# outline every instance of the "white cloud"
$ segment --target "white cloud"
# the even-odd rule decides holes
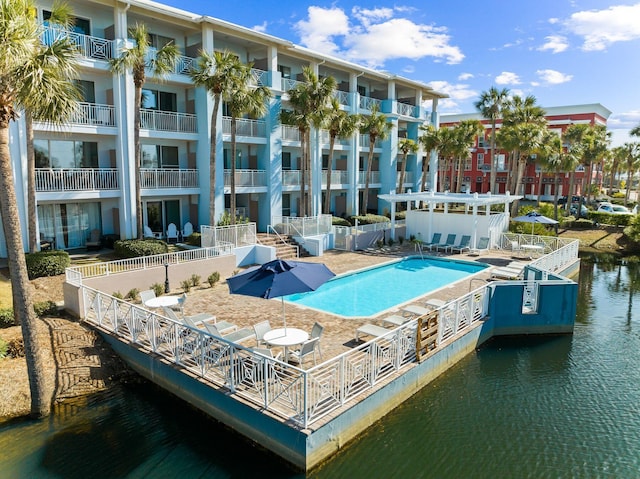
[[[265,20],[263,23],[259,25],[255,25],[252,29],[255,31],[263,33],[266,32],[268,24],[267,20],[266,22]]]
[[[302,44],[312,49],[332,55],[339,55],[353,61],[365,63],[373,67],[381,67],[387,60],[402,58],[417,60],[426,57],[433,57],[438,61],[444,61],[450,64],[459,63],[465,57],[457,46],[451,45],[451,38],[446,32],[446,28],[416,23],[407,18],[394,18],[396,14],[410,13],[408,8],[387,8],[365,9],[357,7],[353,8],[351,19],[338,7],[326,8],[310,6],[307,19],[297,22],[294,26]]]
[[[408,65],[404,67],[402,71],[405,73],[414,73],[415,71],[415,66],[413,65]]]
[[[612,115],[607,121],[607,125],[609,129],[631,129],[639,125],[640,125],[640,110],[632,110],[630,111]]]
[[[564,51],[569,47],[566,37],[558,35],[552,35],[545,37],[546,42],[537,49],[541,51],[550,50],[553,53],[559,53]]]
[[[459,75],[457,79],[460,81],[464,81],[469,79],[474,78],[474,75],[470,73],[463,73]]]
[[[611,44],[622,41],[628,41],[640,38],[640,3],[633,5],[621,5],[613,6],[603,10],[593,10],[576,12],[563,22],[565,27],[573,33],[584,38],[582,49],[586,51],[595,51],[604,50]]]
[[[465,102],[473,98],[477,98],[479,94],[476,90],[471,89],[469,85],[461,83],[457,84],[452,84],[446,81],[432,81],[427,84],[436,91],[448,94],[450,98],[444,99],[440,99],[438,103],[439,109],[442,112],[446,111],[448,113],[459,113],[459,106],[460,102]]]
[[[521,83],[519,76],[515,73],[511,72],[503,72],[495,78],[495,83],[498,85],[517,85]]]
[[[547,69],[543,70],[537,70],[536,73],[544,84],[552,84],[552,85],[565,83],[571,81],[573,75],[564,74],[555,70]]]

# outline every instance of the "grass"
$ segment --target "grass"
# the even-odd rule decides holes
[[[6,277],[0,272],[0,308],[7,308],[12,307],[12,294],[11,290],[10,279]]]

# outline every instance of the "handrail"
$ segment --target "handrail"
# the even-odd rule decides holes
[[[287,246],[291,246],[295,247],[296,251],[296,257],[298,258],[300,257],[299,250],[299,245],[295,244],[296,245],[293,245],[287,242],[276,230],[271,224],[267,225],[267,231],[268,233],[271,229],[280,242]]]

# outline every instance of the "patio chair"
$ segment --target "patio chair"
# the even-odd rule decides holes
[[[484,252],[488,251],[488,249],[490,238],[488,237],[480,237],[477,243],[475,248],[471,248],[471,251],[475,254],[480,254]]]
[[[39,240],[40,246],[41,251],[50,250],[54,247],[54,242],[55,244],[54,238],[50,237],[45,237],[42,231],[39,235],[40,241]]]
[[[193,226],[191,222],[188,222],[184,224],[182,232],[182,236],[183,240],[192,235],[194,231],[193,230]]]
[[[266,346],[264,339],[264,334],[272,329],[268,320],[266,320],[258,323],[253,326],[256,338],[256,345],[259,347],[263,342]]]
[[[469,235],[463,235],[458,245],[451,246],[450,250],[451,250],[452,254],[454,251],[460,253],[460,254],[464,251],[469,251],[470,249],[469,245],[471,238]]]
[[[141,301],[144,306],[146,306],[146,302],[151,299],[156,298],[156,293],[152,290],[143,290],[145,291],[140,291],[139,294]]]
[[[456,234],[448,234],[446,242],[441,244],[436,245],[436,251],[443,249],[446,254],[447,250],[453,247],[455,243]]]
[[[178,232],[175,224],[174,223],[170,223],[167,228],[166,237],[167,243],[172,243],[170,242],[177,243],[178,241]]]
[[[95,249],[99,250],[102,246],[101,234],[99,228],[91,230],[89,239],[86,241],[85,245],[87,250]]]
[[[321,338],[324,328],[322,325],[317,322],[315,322],[312,328],[310,336],[310,339],[318,338],[319,339]],[[320,341],[316,342],[316,348],[317,348],[320,359],[322,360],[322,355],[320,347]]]
[[[235,325],[222,321],[218,324],[215,316],[208,313],[200,313],[188,316],[183,316],[181,320],[172,309],[168,307],[163,307],[166,316],[174,321],[179,323],[181,322],[193,328],[202,329],[203,325],[210,323],[215,324],[222,331],[235,328]]]
[[[432,237],[432,238],[431,242],[423,242],[423,247],[429,248],[430,251],[440,243],[442,234],[440,233],[434,233]]]
[[[314,338],[310,339],[303,343],[299,350],[289,351],[289,359],[297,363],[302,366],[306,358],[313,355],[314,366],[316,363],[316,358],[315,356],[316,346],[320,339],[321,338]]]
[[[236,342],[236,343],[244,341],[248,339],[255,338],[255,333],[247,328],[238,329],[228,334],[223,334],[216,324],[204,323],[206,330],[213,335],[231,342]]]
[[[272,359],[281,360],[282,354],[280,350],[274,357],[272,350],[268,348],[252,348],[252,351],[258,354],[265,356],[270,359]]]
[[[148,238],[155,239],[156,237],[152,230],[151,229],[148,225],[145,225],[143,229],[144,234],[144,238]]]

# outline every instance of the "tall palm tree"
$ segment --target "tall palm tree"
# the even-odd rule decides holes
[[[451,169],[449,189],[452,190],[454,185],[454,160],[456,153],[457,144],[457,139],[453,128],[441,128],[438,132],[439,143],[438,146],[439,157],[443,159],[439,162],[439,169],[440,173],[439,186],[439,191],[444,191],[446,187],[445,185],[446,175],[445,173],[450,166]]]
[[[476,120],[463,120],[454,127],[454,139],[455,143],[454,148],[458,164],[458,171],[456,185],[456,190],[460,193],[464,170],[464,165],[469,157],[470,155],[470,149],[475,144],[475,140],[478,135],[484,131],[484,128],[480,121]]]
[[[543,181],[545,173],[554,173],[559,163],[558,159],[561,157],[562,149],[561,137],[547,129],[543,134],[541,145],[537,152],[535,163],[540,166],[540,171],[537,189],[538,192],[536,201],[538,208],[540,205],[543,186]]]
[[[408,155],[417,153],[419,146],[413,139],[403,138],[398,141],[398,148],[402,155],[399,166],[398,191],[399,195],[404,192],[404,180],[406,168],[407,158]]]
[[[359,119],[359,115],[352,115],[341,109],[337,98],[332,98],[330,107],[328,108],[324,117],[324,127],[329,131],[329,150],[326,189],[324,207],[324,214],[330,213],[331,197],[331,184],[333,164],[334,147],[336,138],[350,138],[356,130]]]
[[[431,124],[424,126],[420,126],[421,134],[418,138],[418,140],[425,152],[422,163],[421,187],[420,191],[426,191],[426,185],[429,161],[432,151],[439,149],[440,140],[439,129]],[[436,188],[436,185],[431,185],[432,189]]]
[[[293,110],[281,110],[279,117],[282,124],[296,127],[298,130],[301,143],[301,147],[302,157],[298,166],[300,170],[300,210],[303,216],[305,215],[307,210],[306,203],[307,198],[306,193],[306,161],[308,137],[307,133],[310,128],[307,115],[298,108],[294,108]]]
[[[111,71],[116,74],[123,74],[128,71],[132,72],[134,87],[134,151],[136,194],[136,213],[137,237],[142,239],[144,235],[141,193],[141,172],[140,113],[142,105],[142,88],[146,80],[148,70],[152,76],[161,79],[174,70],[180,52],[174,43],[168,43],[154,53],[149,41],[149,35],[145,24],[137,24],[129,31],[133,45],[127,45],[122,48],[120,55],[110,60]]]
[[[608,167],[609,172],[610,176],[609,185],[609,193],[610,195],[614,187],[615,178],[617,174],[621,164],[625,162],[626,157],[626,153],[625,148],[621,146],[618,146],[612,149],[612,153],[609,158]]]
[[[624,165],[626,170],[627,176],[625,200],[625,205],[628,203],[634,175],[640,168],[640,143],[634,142],[629,143],[624,143],[622,147],[624,151]]]
[[[68,117],[75,111],[73,101],[60,101],[60,97],[64,97],[73,90],[66,73],[53,74],[56,65],[63,72],[72,72],[69,64],[75,58],[68,49],[41,49],[40,37],[42,29],[33,13],[36,7],[32,0],[0,0],[0,100],[0,212],[5,239],[11,280],[14,315],[22,330],[31,396],[31,416],[40,417],[50,414],[51,398],[46,389],[41,348],[36,331],[37,320],[33,307],[33,299],[26,266],[9,147],[9,123],[18,118],[17,110],[25,108],[34,110],[37,104],[38,119],[56,121]],[[42,57],[43,65],[50,66],[39,70],[33,70],[33,57],[45,52],[58,57]],[[57,104],[49,107],[49,102]]]
[[[387,117],[383,113],[379,113],[377,105],[374,105],[369,116],[363,117],[358,130],[363,134],[367,134],[369,138],[369,149],[366,173],[365,182],[365,186],[363,202],[361,209],[361,214],[366,216],[368,205],[369,187],[372,167],[374,150],[375,144],[378,139],[382,140],[386,139],[391,129],[391,124],[387,122]]]
[[[507,104],[509,97],[509,90],[505,88],[500,90],[492,86],[488,91],[482,92],[478,101],[474,103],[475,108],[480,112],[483,117],[491,121],[491,128],[490,179],[490,191],[494,193],[497,168],[495,153],[496,149],[496,122],[502,115],[503,107]]]
[[[236,224],[236,184],[235,180],[236,164],[236,147],[237,119],[245,115],[258,118],[264,116],[267,110],[267,101],[271,96],[271,92],[268,87],[262,86],[255,87],[251,85],[252,78],[251,73],[251,65],[243,65],[235,77],[234,86],[228,93],[226,101],[231,117],[231,140],[232,144],[231,159],[231,183],[230,206],[231,212],[230,216],[232,225]]]

